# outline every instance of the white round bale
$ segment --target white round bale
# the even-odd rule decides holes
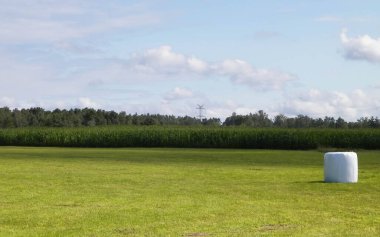
[[[324,154],[324,181],[327,182],[350,183],[356,183],[358,180],[358,163],[357,154],[354,152],[329,152]]]

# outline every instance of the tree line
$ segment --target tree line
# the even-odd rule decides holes
[[[96,110],[91,108],[63,110],[57,109],[51,111],[38,107],[26,109],[15,109],[11,110],[7,106],[0,109],[0,128],[30,127],[76,127],[91,126],[114,125],[169,125],[192,126],[198,125],[209,126],[242,126],[262,128],[270,127],[287,128],[380,128],[380,119],[376,117],[363,117],[354,122],[348,122],[340,117],[336,119],[334,117],[314,118],[304,115],[299,115],[295,117],[288,117],[282,114],[277,115],[272,119],[263,110],[245,115],[238,115],[234,113],[223,122],[218,118],[209,118],[199,119],[194,117],[186,116],[163,115],[157,114],[128,114],[124,112],[107,111],[98,109]]]
[[[282,114],[276,115],[272,120],[263,110],[259,110],[257,113],[245,115],[238,115],[234,113],[224,121],[223,125],[228,126],[245,126],[263,128],[267,127],[290,128],[380,128],[380,119],[377,117],[363,117],[354,122],[348,122],[339,116],[336,120],[334,117],[325,116],[324,118],[313,118],[306,115],[299,115],[295,117],[288,117]]]
[[[96,110],[91,108],[62,110],[58,109],[51,111],[38,107],[26,109],[14,109],[12,110],[7,107],[0,108],[0,128],[27,127],[74,127],[91,126],[114,125],[184,125],[188,126],[197,125],[220,125],[221,123],[220,119],[216,118],[209,118],[200,120],[196,118],[188,116],[161,115],[157,114],[128,114],[125,112],[120,112],[100,110],[101,109]]]

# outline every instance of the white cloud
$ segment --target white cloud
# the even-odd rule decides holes
[[[380,63],[380,38],[373,38],[368,35],[359,36],[355,38],[351,38],[347,36],[346,30],[342,30],[340,37],[344,50],[344,58],[352,60],[365,60],[374,63]]]
[[[68,98],[66,99],[56,99],[58,98],[42,99],[39,98],[35,99],[31,98],[25,99],[12,97],[8,97],[0,97],[0,107],[8,107],[12,109],[16,108],[20,109],[22,108],[41,107],[48,110],[53,110],[57,108],[63,109],[80,108],[102,108],[101,104],[87,97],[82,97],[75,99]]]
[[[132,56],[131,63],[135,69],[139,71],[156,73],[154,72],[174,73],[183,70],[186,66],[186,59],[184,55],[179,54],[172,52],[171,47],[166,45],[153,49],[149,49],[144,52],[140,54],[135,54]]]
[[[257,69],[248,63],[242,60],[237,59],[233,60],[226,60],[216,65],[215,70],[218,73],[226,76],[230,78],[234,82],[240,84],[244,84],[250,86],[254,88],[263,89],[279,89],[285,86],[286,83],[296,79],[296,76],[291,74],[275,70],[269,69]]]
[[[372,116],[380,116],[379,112],[380,104],[380,96],[377,89],[365,92],[359,89],[347,93],[338,91],[323,91],[315,89],[296,95],[283,98],[284,103],[278,104],[269,104],[263,108],[248,102],[244,103],[229,99],[224,100],[212,99],[200,94],[200,96],[194,97],[194,92],[184,88],[177,87],[163,96],[169,97],[167,101],[157,99],[144,101],[136,100],[125,102],[119,101],[116,103],[112,103],[101,98],[83,97],[75,99],[62,99],[52,98],[48,100],[44,99],[20,99],[12,97],[0,97],[0,107],[7,106],[11,108],[20,108],[41,107],[51,110],[57,108],[63,109],[92,107],[93,108],[102,108],[107,110],[124,111],[128,113],[149,113],[170,114],[183,116],[187,115],[197,117],[196,104],[204,104],[206,108],[204,113],[208,118],[213,117],[221,118],[223,120],[234,112],[238,114],[244,114],[255,113],[261,108],[272,117],[280,113],[290,116],[295,116],[299,114],[322,118],[326,116],[338,117],[342,117],[346,120],[353,121],[361,117]]]
[[[223,76],[228,78],[234,83],[247,85],[256,89],[263,89],[267,90],[272,89],[279,89],[284,87],[289,82],[296,79],[296,76],[289,73],[271,69],[265,69],[255,68],[247,62],[239,59],[229,59],[214,63],[208,62],[192,56],[188,56],[174,52],[170,46],[163,46],[153,49],[149,49],[142,53],[134,54],[127,64],[137,72],[155,74],[160,73],[177,76],[190,73],[197,74],[201,76],[213,75],[214,76]]]
[[[240,114],[244,115],[257,112],[259,110],[254,106],[250,106],[245,104],[239,103],[235,101],[230,99],[224,100],[211,100],[208,98],[203,98],[202,102],[198,103],[200,104],[204,104],[205,106],[204,115],[208,118],[219,118],[223,121],[228,117],[232,115],[232,113]]]
[[[97,103],[91,99],[86,97],[82,97],[78,99],[79,103],[79,107],[83,108],[87,107],[88,108],[98,108],[100,107],[98,103]]]
[[[0,98],[0,107],[8,107],[11,109],[19,108],[17,109],[24,108],[39,107],[43,107],[49,105],[44,102],[38,101],[33,99],[21,100],[17,99],[13,97],[9,97],[5,96]]]
[[[14,98],[8,97],[1,97],[0,100],[0,107],[8,107],[12,108],[17,106],[17,105]]]
[[[331,92],[327,91],[321,91],[316,89],[312,89],[307,92],[302,94],[286,98],[284,103],[280,107],[280,112],[290,115],[296,115],[300,114],[307,115],[314,117],[322,117],[327,116],[338,117],[342,117],[348,120],[354,120],[361,117],[370,116],[379,116],[380,96],[373,91],[370,93],[364,93],[363,90],[358,89],[348,93],[336,91]]]
[[[12,43],[45,42],[54,42],[83,37],[104,32],[121,29],[131,29],[142,26],[156,24],[160,21],[160,17],[143,9],[132,6],[126,7],[119,4],[102,4],[101,8],[98,1],[53,1],[47,0],[35,1],[21,0],[9,1],[1,0],[0,3],[0,42]]]
[[[191,72],[192,71],[198,73],[204,73],[208,71],[208,64],[205,62],[195,57],[190,57],[188,58],[187,59],[187,64]]]
[[[208,69],[207,63],[193,56],[189,57],[179,53],[173,52],[171,46],[164,45],[157,48],[149,49],[144,52],[140,53],[134,54],[130,60],[129,64],[131,64],[134,69],[140,72],[157,73],[177,74],[186,72],[201,73],[206,72]]]
[[[193,92],[191,90],[184,88],[176,87],[171,91],[165,94],[164,99],[169,100],[176,100],[185,99],[193,97]]]

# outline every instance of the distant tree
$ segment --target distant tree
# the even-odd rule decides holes
[[[88,108],[86,108],[82,110],[83,116],[82,124],[86,126],[95,126],[96,124],[96,111],[94,109]]]
[[[221,124],[221,120],[218,118],[211,118],[209,119],[204,119],[202,120],[202,124],[208,126],[220,126]]]
[[[24,112],[17,110],[19,109],[14,109],[13,112],[13,123],[15,127],[24,127],[28,125],[28,121],[26,116]]]
[[[280,115],[276,115],[274,118],[274,126],[276,127],[283,128],[287,127],[287,120],[288,118],[284,115],[283,114],[279,114]]]
[[[11,110],[7,107],[3,107],[5,108],[0,108],[0,126],[1,128],[14,127],[13,117],[12,114]]]
[[[34,107],[27,110],[30,112],[26,114],[30,115],[28,116],[28,120],[29,126],[43,126],[44,124],[45,116],[45,112],[43,108],[38,107]]]
[[[230,126],[239,126],[244,124],[244,117],[241,115],[237,115],[234,111],[231,116],[226,118],[225,123],[224,121],[223,125]]]
[[[316,118],[318,119],[313,119],[312,122],[312,127],[317,128],[323,128],[324,126],[324,120],[320,118]]]
[[[307,128],[311,127],[313,119],[305,115],[298,115],[295,119],[295,127],[298,128]]]
[[[141,123],[143,125],[154,125],[158,124],[158,122],[154,117],[147,115],[146,117],[145,115]]]
[[[324,127],[329,128],[335,128],[335,119],[332,117],[328,117],[327,115],[324,119]]]
[[[336,120],[335,124],[336,122],[336,128],[347,128],[348,126],[347,122],[342,118],[340,117]]]

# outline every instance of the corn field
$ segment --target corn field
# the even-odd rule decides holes
[[[242,148],[265,149],[307,149],[326,148],[367,149],[380,149],[380,129],[284,129],[264,128],[260,129],[239,127],[176,127],[170,126],[166,127],[142,126],[109,126],[105,127],[63,128],[24,128],[0,129],[0,146],[45,146],[68,147],[170,147],[193,148]]]

